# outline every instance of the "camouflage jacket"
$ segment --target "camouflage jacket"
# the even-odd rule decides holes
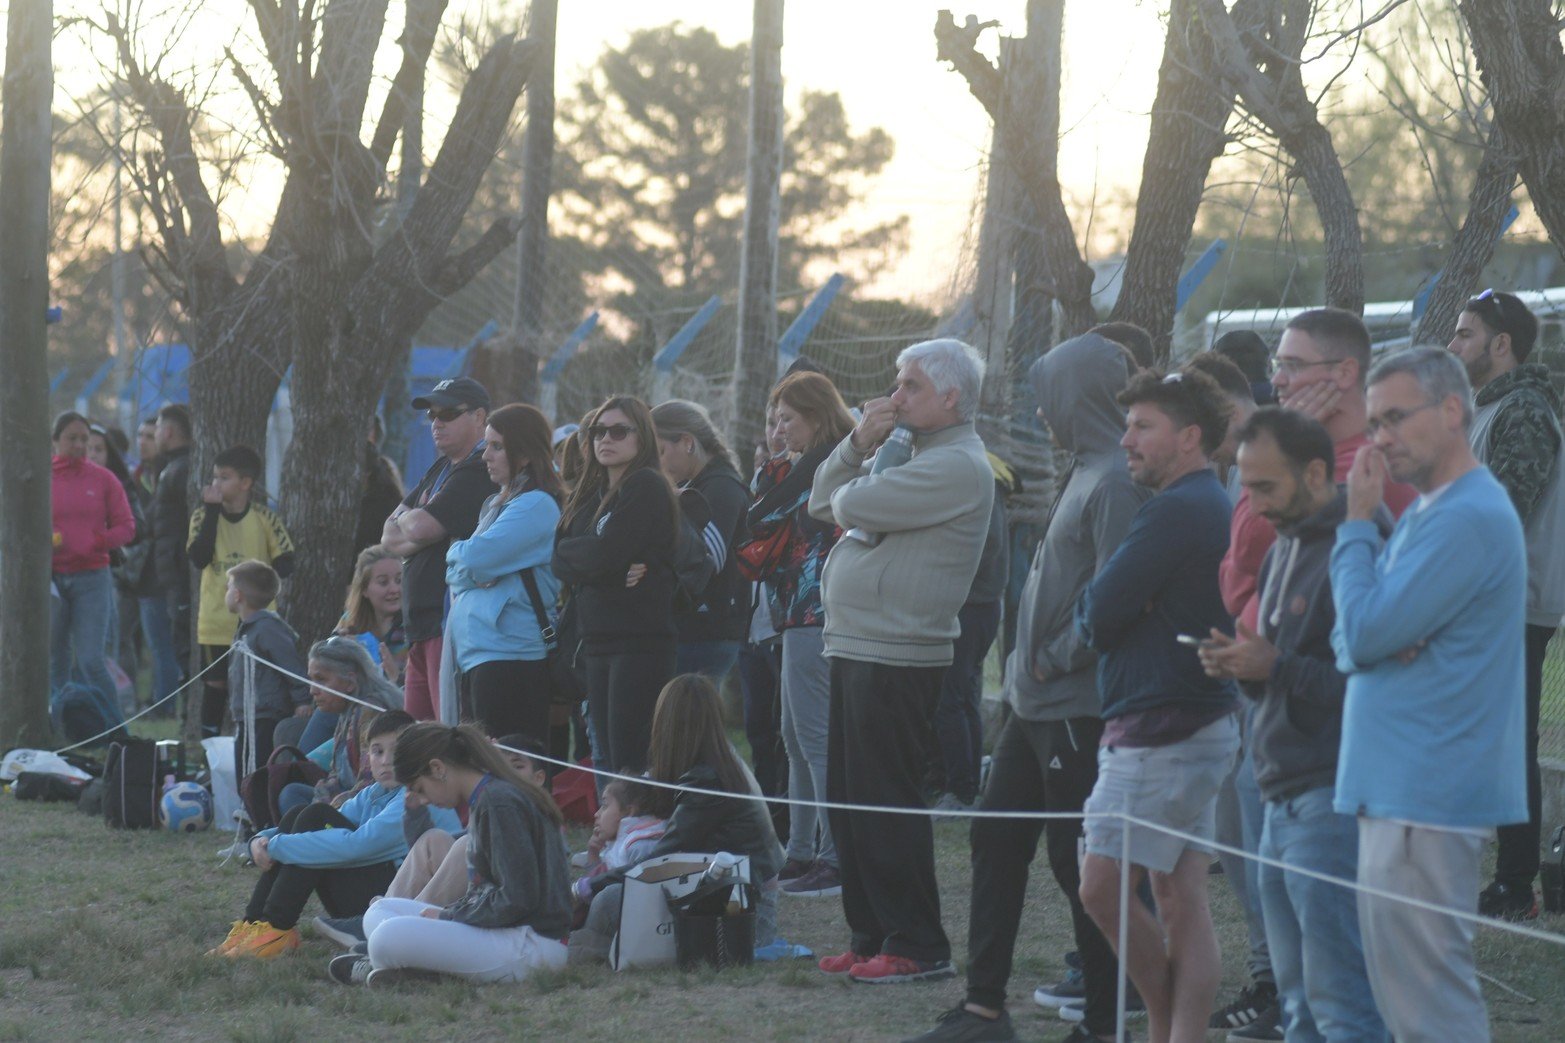
[[[1488,466],[1507,491],[1524,524],[1538,505],[1546,488],[1555,458],[1560,450],[1559,420],[1561,401],[1552,384],[1548,368],[1540,363],[1526,363],[1493,380],[1476,392],[1475,404],[1479,409],[1503,399],[1489,430],[1486,458]]]

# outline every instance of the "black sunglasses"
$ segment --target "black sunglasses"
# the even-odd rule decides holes
[[[616,424],[608,425],[594,424],[588,428],[589,437],[595,442],[606,438],[610,441],[617,442],[622,441],[636,430],[632,426],[625,424]]]
[[[441,409],[430,409],[425,413],[430,421],[439,421],[448,423],[453,421],[470,411],[468,407],[449,407]]]

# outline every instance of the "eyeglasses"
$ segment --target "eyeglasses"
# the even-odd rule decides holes
[[[427,410],[426,415],[431,422],[436,421],[450,423],[470,411],[468,407],[447,407],[449,408]]]
[[[1343,360],[1337,359],[1330,359],[1314,361],[1308,361],[1290,357],[1274,358],[1272,362],[1272,370],[1274,374],[1285,374],[1292,378],[1302,371],[1313,367],[1334,365]]]
[[[1428,402],[1408,410],[1402,410],[1392,409],[1377,417],[1370,419],[1366,426],[1368,434],[1372,437],[1376,436],[1380,431],[1388,429],[1394,431],[1398,430],[1400,426],[1415,414],[1439,406],[1440,402]]]
[[[606,438],[613,442],[618,442],[623,440],[633,433],[635,429],[631,426],[626,424],[616,424],[608,425],[594,424],[587,429],[592,441],[600,441]]]

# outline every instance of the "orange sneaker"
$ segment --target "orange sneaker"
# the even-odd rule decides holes
[[[841,954],[823,958],[818,961],[818,969],[824,974],[836,976],[849,974],[852,968],[861,964],[869,962],[872,958],[850,951]]]
[[[234,948],[240,944],[259,926],[256,922],[242,920],[233,922],[230,932],[218,946],[206,952],[208,957],[227,956]]]
[[[297,927],[284,930],[273,927],[269,922],[261,921],[254,925],[254,930],[226,953],[229,958],[251,957],[261,959],[269,959],[277,957],[298,948],[303,943]]]

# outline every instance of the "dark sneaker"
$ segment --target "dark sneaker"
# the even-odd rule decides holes
[[[362,985],[366,983],[373,968],[368,957],[350,953],[346,953],[333,958],[328,965],[329,976],[336,982],[346,985]]]
[[[1077,972],[1081,972],[1083,969],[1082,959],[1079,951],[1073,950],[1066,952],[1062,958],[1068,970]]]
[[[1114,1039],[1112,1034],[1105,1037],[1100,1037],[1085,1029],[1083,1025],[1078,1022],[1072,1029],[1059,1043],[1100,1043],[1104,1039]],[[1126,1039],[1129,1040],[1133,1038],[1127,1032]]]
[[[371,970],[365,980],[365,984],[372,988],[381,987],[389,987],[403,984],[439,982],[445,977],[437,972],[413,968],[384,968],[377,970]]]
[[[784,865],[777,875],[778,883],[785,883],[802,877],[813,868],[814,862],[789,858],[785,861]]]
[[[1270,982],[1257,982],[1242,990],[1238,998],[1213,1014],[1208,1025],[1213,1029],[1234,1029],[1248,1026],[1277,1005],[1276,986]]]
[[[977,1043],[984,1041],[1012,1041],[1017,1039],[1008,1014],[1002,1011],[998,1018],[989,1019],[968,1011],[962,1005],[946,1012],[939,1017],[936,1027],[923,1034],[906,1039],[903,1043]]]
[[[1068,970],[1066,976],[1058,982],[1035,989],[1033,996],[1034,1000],[1038,1005],[1048,1008],[1058,1008],[1074,1002],[1082,1002],[1085,996],[1084,978],[1079,970],[1073,968]]]
[[[818,861],[813,868],[803,876],[789,883],[782,885],[781,891],[785,894],[797,897],[826,897],[840,895],[842,890],[840,875],[837,867]]]
[[[1068,1022],[1081,1023],[1085,1020],[1085,1000],[1077,1000],[1060,1006],[1058,1012],[1060,1019]],[[1127,1019],[1143,1018],[1146,1014],[1146,1006],[1132,984],[1127,990],[1126,1009]]]
[[[1280,1027],[1280,1003],[1275,1003],[1247,1026],[1229,1031],[1227,1038],[1231,1041],[1282,1041],[1286,1038]]]
[[[311,923],[316,933],[345,948],[351,948],[358,943],[366,940],[363,930],[363,920],[362,916],[336,918],[317,915]]]
[[[882,953],[867,961],[853,966],[848,972],[850,979],[858,983],[871,984],[889,984],[950,978],[955,976],[954,965],[948,960],[933,962],[916,960],[886,953]]]
[[[1538,903],[1531,887],[1522,888],[1495,881],[1479,893],[1478,910],[1482,916],[1513,921],[1532,920],[1538,916]]]

